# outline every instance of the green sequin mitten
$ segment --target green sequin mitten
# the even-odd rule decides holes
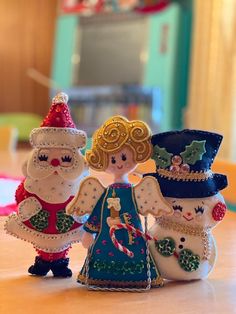
[[[47,211],[43,210],[41,210],[41,211],[32,217],[30,218],[30,222],[32,225],[36,230],[41,232],[48,227],[48,221],[49,213]]]
[[[195,255],[191,250],[187,249],[184,249],[180,252],[178,260],[180,267],[184,270],[188,272],[192,272],[197,270],[199,267],[200,263],[200,259],[199,255]]]
[[[167,237],[162,240],[155,241],[155,245],[157,249],[160,254],[166,257],[172,256],[174,254],[175,250],[175,241],[171,238]]]
[[[57,221],[56,226],[59,233],[64,233],[69,231],[74,223],[74,219],[72,217],[65,214],[64,210],[57,212]]]

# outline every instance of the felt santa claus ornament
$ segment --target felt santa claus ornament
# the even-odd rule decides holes
[[[65,215],[65,207],[72,199],[79,186],[80,180],[84,177],[86,166],[86,162],[80,151],[86,144],[86,136],[85,132],[77,129],[70,115],[69,109],[67,103],[68,97],[65,93],[61,93],[53,98],[52,105],[48,114],[44,120],[40,128],[33,129],[30,135],[30,143],[33,148],[27,161],[23,167],[23,172],[26,177],[16,191],[16,200],[18,204],[18,212],[8,217],[5,226],[6,232],[16,237],[26,241],[32,243],[38,254],[35,259],[35,263],[29,267],[28,272],[33,275],[44,276],[51,270],[55,277],[69,277],[73,274],[68,267],[69,259],[66,257],[71,244],[80,240],[82,233],[82,221],[76,221],[73,217]]]
[[[153,158],[156,164],[156,173],[147,174],[155,177],[160,185],[161,191],[166,200],[173,209],[173,214],[167,217],[163,217],[157,218],[150,231],[156,240],[150,243],[150,249],[157,265],[163,277],[170,280],[190,280],[206,278],[215,265],[217,251],[216,243],[211,231],[223,219],[226,212],[226,205],[223,197],[220,192],[227,186],[227,177],[222,174],[213,173],[211,169],[212,164],[220,146],[222,140],[222,136],[215,133],[204,131],[188,130],[174,131],[157,134],[152,137],[153,151]]]

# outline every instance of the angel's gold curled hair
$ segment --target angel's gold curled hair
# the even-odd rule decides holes
[[[106,121],[94,134],[92,138],[92,146],[91,150],[88,150],[86,154],[86,158],[90,167],[95,170],[101,171],[105,171],[108,166],[109,161],[108,157],[110,153],[115,153],[119,151],[124,147],[128,147],[132,150],[133,154],[134,162],[141,163],[149,159],[152,153],[151,136],[151,132],[148,126],[143,122],[139,120],[130,121],[125,118],[121,116],[114,116]]]

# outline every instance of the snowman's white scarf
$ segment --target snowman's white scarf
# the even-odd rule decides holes
[[[208,260],[210,257],[210,245],[209,236],[211,227],[208,226],[204,228],[199,226],[190,226],[183,223],[174,222],[169,219],[168,218],[163,216],[164,217],[157,218],[156,221],[161,228],[171,230],[192,236],[196,236],[201,237],[202,242],[204,247],[203,253],[202,260]]]

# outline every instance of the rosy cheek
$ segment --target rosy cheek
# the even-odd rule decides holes
[[[173,217],[180,218],[181,216],[181,212],[177,211],[175,211],[173,215],[175,216]]]
[[[226,205],[224,203],[218,202],[214,207],[212,211],[212,216],[215,221],[220,221],[224,218],[226,211]]]

